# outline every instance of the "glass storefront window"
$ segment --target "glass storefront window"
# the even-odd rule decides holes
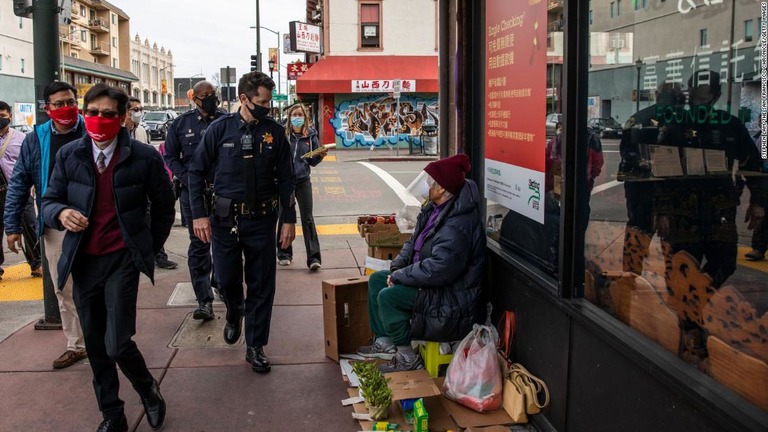
[[[768,381],[768,264],[765,259],[768,231],[764,213],[768,205],[768,180],[765,150],[756,137],[760,109],[759,38],[743,38],[742,26],[760,15],[759,2],[650,2],[649,8],[625,8],[613,17],[613,2],[593,0],[590,30],[590,58],[588,111],[589,151],[590,198],[585,210],[585,298],[697,369],[767,411],[768,397],[758,389]]]
[[[563,50],[563,0],[512,2],[501,0],[486,0],[485,113],[485,190],[488,201],[487,216],[487,231],[491,239],[524,257],[534,265],[553,276],[557,276],[560,219],[561,149],[557,128],[562,119],[561,102]]]

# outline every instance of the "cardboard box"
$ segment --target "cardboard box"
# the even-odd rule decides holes
[[[384,260],[392,260],[400,254],[401,247],[368,247],[368,256],[374,258]]]
[[[397,401],[405,399],[414,399],[441,395],[441,392],[431,375],[425,369],[420,370],[388,373],[384,375],[388,380],[388,387],[392,390],[393,396],[393,401]]]
[[[365,238],[367,233],[388,232],[394,232],[399,233],[399,230],[396,224],[388,224],[382,223],[370,224],[366,223],[369,216],[358,216],[357,220],[358,230],[361,237]],[[380,215],[380,216],[388,218],[390,215]]]
[[[436,431],[448,431],[446,430],[458,431],[459,427],[451,418],[445,410],[440,400],[443,396],[437,396],[424,399],[424,404],[426,409],[429,414],[429,422],[432,429]],[[399,407],[399,402],[393,401],[389,411],[389,417],[386,421],[400,424],[398,430],[407,431],[413,430],[412,425],[406,424],[402,411]],[[363,402],[352,405],[355,413],[368,413],[367,409]],[[360,430],[372,430],[373,421],[359,420]],[[349,388],[348,393],[350,397],[357,396],[357,389]]]
[[[402,234],[397,230],[391,231],[370,232],[365,234],[366,242],[369,247],[402,247],[411,236],[411,234]]]
[[[338,363],[340,353],[355,353],[360,346],[367,345],[372,338],[368,317],[367,293],[368,285],[368,276],[328,280],[322,282],[324,332],[325,336],[325,355]]]

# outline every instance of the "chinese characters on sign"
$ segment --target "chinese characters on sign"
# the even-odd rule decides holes
[[[486,73],[485,92],[486,98],[485,117],[486,158],[485,189],[487,198],[537,222],[544,224],[545,140],[544,121],[546,113],[546,33],[541,30],[547,16],[545,2],[511,2],[504,0],[486,0]]]
[[[397,91],[395,88],[395,81],[400,81],[401,87],[399,91],[402,92],[416,92],[416,80],[351,80],[351,93],[387,93]]]
[[[291,46],[295,52],[320,53],[321,51],[321,46],[320,27],[313,25],[294,21],[289,23],[290,28]]]
[[[303,75],[314,63],[309,64],[300,62],[301,61],[296,61],[296,62],[289,64],[287,68],[288,72],[288,80],[295,80],[299,77]]]

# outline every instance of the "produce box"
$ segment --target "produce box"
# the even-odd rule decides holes
[[[376,246],[368,248],[368,256],[374,258],[382,260],[392,260],[400,254],[401,247],[381,247]]]
[[[395,230],[391,230],[376,232],[370,232],[365,235],[366,241],[369,247],[402,247],[411,236],[411,234],[402,234],[396,228]]]
[[[369,324],[367,301],[368,276],[322,281],[323,309],[323,318],[326,356],[338,362],[339,354],[356,353],[358,347],[368,344],[372,336]]]
[[[359,234],[363,237],[368,233],[383,232],[399,232],[399,231],[395,222],[395,217],[394,213],[389,215],[372,215],[358,216],[357,222]]]

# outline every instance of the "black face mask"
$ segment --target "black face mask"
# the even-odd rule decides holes
[[[10,123],[10,118],[0,118],[0,130],[5,129]]]
[[[246,107],[250,113],[255,119],[260,120],[261,120],[269,114],[269,108],[254,104],[254,108],[250,108],[247,104]]]
[[[210,96],[205,98],[199,99],[202,105],[200,106],[205,113],[210,116],[213,116],[216,112],[219,102],[218,98],[215,96]]]

